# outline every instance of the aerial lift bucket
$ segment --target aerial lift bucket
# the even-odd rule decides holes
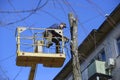
[[[43,52],[43,48],[45,44],[44,45],[44,40],[38,40],[37,43],[34,43],[38,46],[35,47],[35,51],[33,52],[28,52],[22,51],[20,50],[21,44],[20,46],[21,42],[21,36],[20,34],[26,30],[31,28],[29,28],[21,27],[17,28],[17,35],[18,33],[17,38],[17,52],[16,65],[21,66],[32,66],[34,64],[43,64],[43,66],[48,67],[60,67],[62,66],[64,62],[66,57],[63,50],[61,53],[56,53],[58,54],[54,53],[47,53]],[[36,28],[32,28],[34,30],[44,30],[40,28],[34,29]],[[57,31],[60,33],[62,33],[62,31],[60,30]]]

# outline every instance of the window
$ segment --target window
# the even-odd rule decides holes
[[[95,60],[106,61],[106,55],[104,49],[102,49],[95,58]]]
[[[120,55],[120,36],[117,40],[117,44],[118,50],[118,55]]]
[[[101,54],[101,59],[102,61],[106,61],[106,55],[104,50],[102,50],[100,54]]]

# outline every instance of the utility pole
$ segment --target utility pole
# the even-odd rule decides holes
[[[72,61],[73,75],[73,80],[82,80],[81,75],[80,64],[78,54],[78,27],[77,23],[78,25],[77,19],[72,15],[74,14],[70,13],[68,15],[70,26],[71,40],[71,46],[70,44],[71,51]]]

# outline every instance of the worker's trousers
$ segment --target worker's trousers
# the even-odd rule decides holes
[[[54,42],[56,45],[56,53],[60,53],[61,52],[60,47],[60,43],[59,39],[55,36],[52,36],[55,34],[50,33],[52,32],[46,31],[46,33],[45,31],[43,35],[44,37],[48,42],[49,43],[50,43]]]

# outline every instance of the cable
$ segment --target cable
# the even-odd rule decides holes
[[[16,21],[10,22],[3,26],[6,26],[14,24],[25,20],[30,17],[33,13],[33,12],[29,14],[23,18]]]
[[[72,57],[72,53],[71,56],[70,58],[69,51],[72,51],[74,53],[71,48],[66,47],[72,45],[70,42],[69,44],[64,46],[67,50],[67,54],[70,59]],[[79,58],[83,60],[85,60],[86,57],[82,54],[78,54]],[[79,52],[78,51],[78,53],[79,53]]]
[[[83,24],[85,24],[85,23],[81,23],[79,20],[79,18],[78,21],[82,28],[85,34],[87,35],[86,31],[87,32],[88,31],[84,28]],[[93,36],[91,35],[90,35],[93,40],[94,40],[95,47],[96,49],[96,43],[97,45],[96,40],[96,38],[95,31]],[[91,21],[92,18],[91,18],[85,21],[87,24],[87,22]],[[95,18],[99,16],[99,15],[95,16],[93,18]],[[109,8],[108,10],[110,10]]]
[[[64,3],[71,9],[75,15],[76,18],[77,16],[77,14],[69,2],[64,0]],[[84,31],[85,34],[87,35],[88,30],[87,32],[83,25],[78,18],[78,21]],[[94,38],[91,34],[90,36],[94,41],[95,39]],[[82,57],[83,56],[79,55],[80,56]],[[67,3],[68,4],[66,4],[66,3]],[[90,41],[90,40],[89,39],[89,41]],[[97,41],[95,41],[95,42],[96,42]],[[95,45],[96,47],[96,44]],[[89,46],[89,48],[90,48],[90,47]],[[74,53],[74,52],[73,51],[73,53]],[[72,55],[73,55],[73,54],[72,53]],[[83,58],[84,58],[85,57],[83,57]]]
[[[65,16],[66,16],[66,13],[63,6],[62,6],[61,2],[58,1],[60,0],[56,0],[56,1],[59,5],[60,7],[63,11]]]
[[[60,22],[61,22],[61,20],[52,14],[42,9],[41,10],[41,11],[47,14],[55,19]]]
[[[36,10],[38,8],[41,3],[42,0],[39,0],[38,5],[37,3]]]
[[[71,58],[70,56],[69,53],[70,55],[68,47],[66,45],[64,46],[67,50],[67,54],[69,58],[70,60]]]
[[[30,13],[26,16],[23,18],[16,21],[10,22],[3,26],[6,26],[14,24],[25,20],[31,16],[33,15],[31,14],[33,14],[37,11],[45,6],[48,2],[48,0],[41,6],[39,7],[41,0],[39,0],[38,4],[35,9],[32,10],[31,13]]]
[[[94,19],[101,16],[100,15],[100,14],[97,15],[92,17],[82,22],[82,24],[85,24]],[[114,8],[113,6],[112,8],[105,10],[108,11]]]
[[[16,10],[14,6],[10,0],[8,0],[8,2],[13,9],[15,12]],[[15,13],[18,14],[16,15],[22,18],[22,17],[19,13]],[[23,22],[26,24],[27,24],[25,21]]]
[[[16,79],[22,71],[22,67],[21,67],[18,72],[13,79],[13,80],[17,80]]]
[[[62,0],[63,4],[65,4],[65,5],[68,9],[68,11],[71,11],[71,9],[67,2],[65,1],[67,0]]]
[[[5,61],[15,56],[15,53],[9,56],[7,56],[4,58],[2,59],[1,57],[0,62],[1,62]],[[12,50],[12,52],[11,51],[8,53],[12,53],[15,52]]]
[[[83,25],[78,18],[78,21],[81,26],[84,30],[85,34],[88,34],[85,32],[87,32]],[[68,5],[76,15],[77,16],[76,12],[75,11],[67,1],[66,1]],[[95,40],[95,36],[94,38],[92,35],[90,35],[93,40]],[[96,43],[96,41],[94,42]],[[96,46],[96,44],[94,45]]]
[[[55,2],[57,0],[52,0],[53,2],[54,7],[56,7]]]
[[[9,80],[9,78],[6,74],[4,70],[2,68],[0,64],[0,69],[6,78],[8,80]]]
[[[71,8],[75,15],[76,18],[77,16],[76,11],[73,9],[71,5],[67,0],[63,0],[65,4],[65,2],[66,2],[70,8]],[[81,26],[82,27],[85,34],[88,34],[86,32],[89,32],[87,31],[86,30],[83,25],[80,21],[78,17],[78,21]]]
[[[105,18],[104,12],[97,4],[90,0],[86,0],[89,1],[87,2],[94,6],[94,8],[96,11],[97,12],[103,17]],[[110,19],[106,19],[110,25],[114,28],[115,24],[115,22],[111,17],[107,17]]]
[[[78,18],[77,15],[76,10],[75,12],[74,8],[72,8],[71,4],[66,0],[67,1],[64,0],[64,3],[65,1],[72,10],[75,15],[75,16],[78,20],[79,23],[83,29],[84,33],[87,35],[86,31],[87,33],[88,31],[87,32],[83,25]],[[95,39],[90,35],[93,40]]]
[[[13,11],[0,11],[0,13],[8,13],[6,14],[13,13],[25,13],[34,12],[39,10],[47,4],[49,0],[45,0],[47,1],[41,6],[34,9],[27,10],[23,10]],[[41,0],[38,2],[40,3],[41,1]]]
[[[77,18],[77,14],[75,10],[67,0],[63,0],[64,4],[67,4],[65,5],[69,7],[68,8],[72,10],[72,11],[75,15],[76,19]]]
[[[0,60],[0,62],[7,60],[15,56],[15,54],[11,55],[5,58]]]

